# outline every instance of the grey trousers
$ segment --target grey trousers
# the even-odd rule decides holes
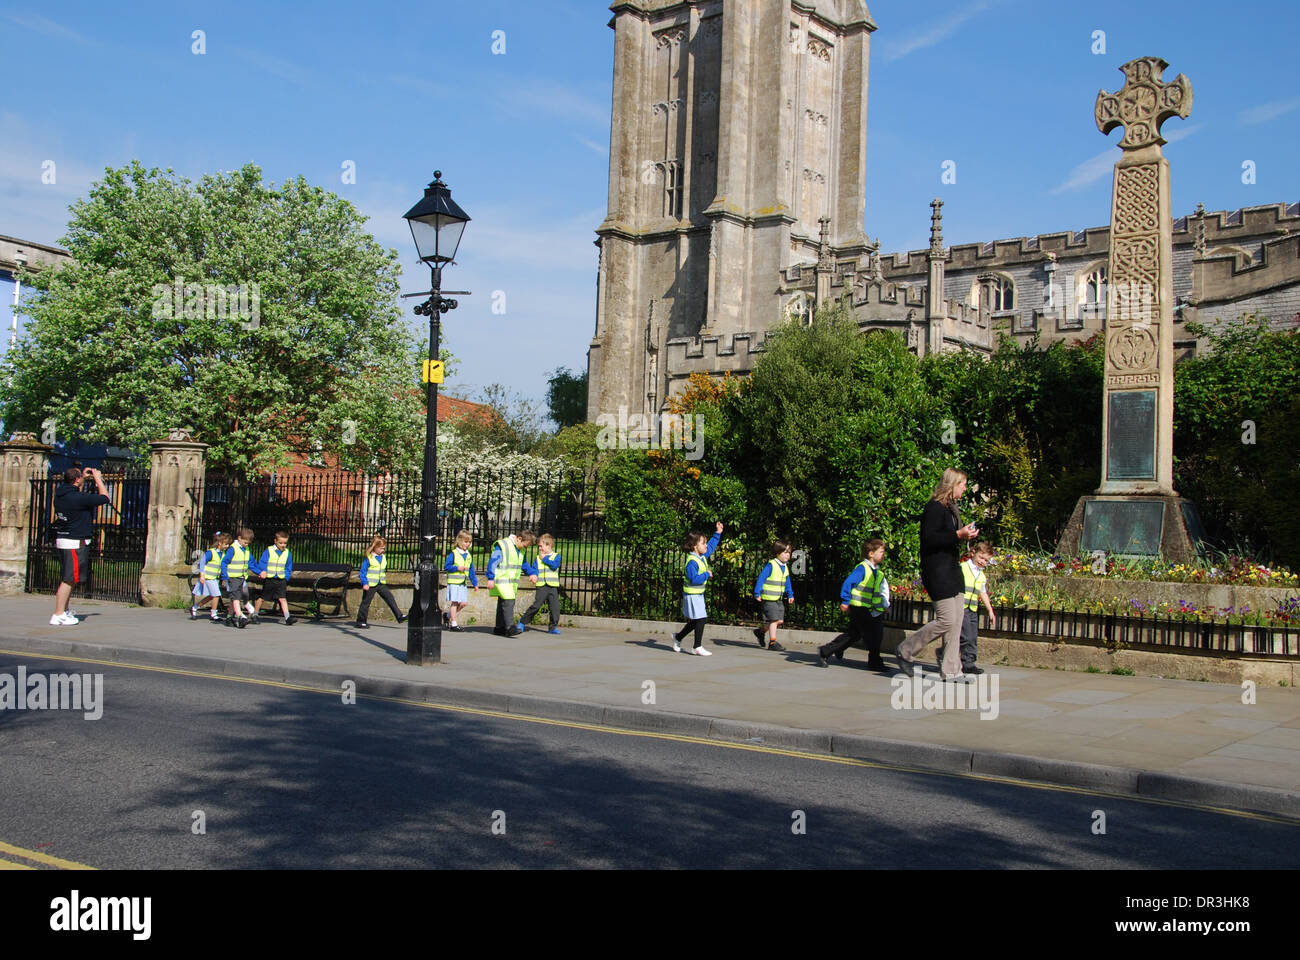
[[[935,619],[913,633],[899,645],[898,651],[906,660],[918,660],[920,651],[928,644],[937,639],[943,641],[941,671],[944,676],[951,677],[961,673],[960,638],[963,621],[964,597],[959,594],[953,597],[934,602]]]

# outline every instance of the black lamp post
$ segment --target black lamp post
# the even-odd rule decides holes
[[[435,549],[437,530],[436,472],[437,466],[437,386],[432,376],[428,376],[426,386],[426,438],[423,471],[421,519],[421,546],[408,622],[407,664],[418,666],[440,662],[442,622],[437,596],[438,576]],[[441,171],[435,171],[435,179],[425,190],[423,198],[405,214],[421,261],[431,267],[431,288],[428,299],[415,308],[415,314],[428,316],[430,320],[429,366],[439,358],[440,315],[457,307],[457,300],[446,298],[441,290],[441,273],[444,265],[453,262],[468,216],[451,198],[450,191],[441,180]],[[448,291],[464,296],[466,291]]]

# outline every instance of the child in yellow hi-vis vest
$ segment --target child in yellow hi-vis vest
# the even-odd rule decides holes
[[[217,532],[214,536],[209,549],[203,555],[199,562],[199,580],[193,591],[195,598],[191,607],[190,620],[197,620],[200,615],[200,604],[207,598],[211,598],[211,607],[210,620],[214,623],[220,622],[219,609],[221,593],[220,581],[224,555],[231,541],[230,533]]]
[[[363,590],[363,596],[354,626],[364,629],[369,628],[368,615],[370,605],[376,593],[384,600],[399,624],[405,622],[406,616],[402,614],[390,590],[386,584],[386,572],[387,562],[385,557],[386,541],[382,536],[374,536],[362,564],[360,571],[360,580]]]
[[[283,530],[277,530],[274,537],[274,546],[266,548],[257,566],[250,565],[250,569],[259,574],[262,581],[262,592],[255,605],[254,617],[260,616],[261,608],[264,601],[278,602],[283,615],[282,623],[287,626],[296,623],[297,619],[289,614],[287,602],[287,583],[293,573],[292,557],[288,547],[288,533]]]
[[[714,536],[706,542],[703,534],[693,531],[687,535],[682,548],[688,553],[683,574],[683,612],[686,622],[681,630],[674,635],[673,652],[681,652],[681,643],[693,629],[695,636],[695,644],[692,652],[699,656],[710,656],[712,652],[703,647],[703,631],[708,618],[704,600],[705,588],[712,575],[706,560],[715,552],[724,528],[722,522],[717,522]]]
[[[549,623],[548,633],[557,635],[561,632],[558,628],[560,614],[559,575],[561,556],[555,549],[554,537],[544,532],[538,540],[539,549],[538,553],[536,591],[534,601],[522,616],[519,625],[520,629],[527,629],[527,625],[540,610],[543,604],[547,604]]]
[[[514,618],[514,607],[518,582],[521,576],[527,576],[534,585],[537,581],[536,570],[532,565],[525,562],[520,551],[535,542],[535,533],[530,529],[524,529],[520,533],[502,538],[495,543],[487,568],[486,579],[492,595],[497,597],[496,624],[493,632],[498,635],[513,637],[523,633]]]
[[[996,628],[996,616],[987,592],[985,568],[994,560],[993,546],[987,541],[981,540],[975,544],[968,557],[961,565],[964,584],[964,608],[960,639],[960,650],[963,675],[977,675],[985,672],[976,665],[978,629],[979,603],[983,603],[987,611],[991,628]]]
[[[447,574],[448,629],[460,633],[462,628],[458,625],[458,616],[468,604],[468,592],[467,583],[477,591],[478,583],[476,571],[469,552],[473,542],[473,535],[467,530],[462,529],[457,533],[454,548],[446,559],[444,569]]]

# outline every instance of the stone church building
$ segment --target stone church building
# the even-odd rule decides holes
[[[1109,227],[944,247],[941,199],[931,201],[929,249],[887,254],[864,231],[869,37],[877,28],[863,0],[616,0],[611,5],[615,44],[608,214],[597,229],[600,257],[596,329],[588,351],[588,413],[657,413],[693,372],[745,374],[752,370],[768,330],[792,316],[810,320],[817,303],[847,300],[862,330],[895,329],[917,355],[948,349],[992,350],[1000,332],[1042,340],[1085,339],[1104,329]],[[1175,220],[1173,240],[1176,323],[1233,318],[1257,310],[1278,322],[1300,322],[1300,203],[1276,203],[1229,212],[1198,211]],[[1181,357],[1196,350],[1196,338],[1175,332],[1175,347]]]

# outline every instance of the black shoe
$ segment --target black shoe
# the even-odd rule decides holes
[[[297,622],[297,618],[293,616],[290,616],[283,619],[282,623],[287,626],[295,624]]]
[[[817,665],[824,668],[830,666],[823,650],[819,647],[816,652]]]
[[[510,631],[506,632],[505,636],[512,638],[523,635],[524,631],[516,628]]]
[[[509,635],[507,631],[503,629],[497,628],[493,628],[493,634],[499,636],[507,636]]]
[[[408,615],[399,615],[397,622],[401,624],[405,623],[408,619]]]
[[[973,665],[962,665],[962,673],[970,675],[979,675],[984,673],[983,669]]]
[[[785,648],[775,640],[771,640],[767,648],[774,651],[784,652]]]
[[[236,622],[236,626],[240,629],[244,629],[247,625],[247,617],[240,617]]]
[[[880,671],[887,671],[889,668],[885,661],[879,657],[869,658],[867,664],[867,668],[871,670]]]
[[[837,651],[834,656],[837,661],[844,662],[844,655],[843,651]]]
[[[369,629],[370,625],[366,622],[355,622],[354,625],[356,628],[363,629]]]
[[[758,628],[755,628],[752,632],[755,636],[759,646],[762,648],[766,649],[768,645],[766,637],[766,631],[762,627]]]
[[[447,629],[452,632],[463,632],[461,627],[457,624],[451,624]]]

